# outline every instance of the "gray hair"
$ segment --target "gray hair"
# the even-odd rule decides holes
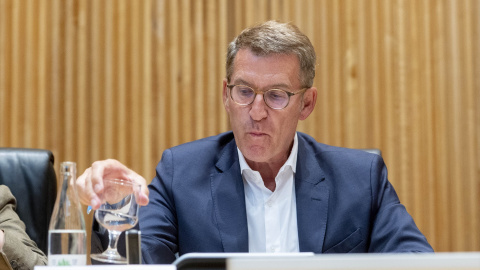
[[[226,68],[226,75],[227,81],[230,81],[233,71],[233,62],[239,50],[243,48],[247,48],[256,55],[261,56],[265,56],[271,54],[293,54],[298,57],[300,65],[300,80],[303,87],[312,87],[315,74],[315,70],[316,56],[314,48],[307,36],[300,31],[298,27],[290,23],[282,23],[275,21],[267,21],[267,22],[245,29],[229,44],[227,53]]]

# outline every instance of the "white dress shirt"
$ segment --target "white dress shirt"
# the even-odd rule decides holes
[[[240,150],[237,147],[244,186],[248,229],[248,234],[249,252],[266,252],[270,253],[285,252],[299,252],[295,188],[294,173],[295,175],[298,147],[298,141],[297,134],[295,134],[293,146],[289,157],[286,162],[280,169],[275,179],[276,185],[275,191],[273,192],[266,188],[259,172],[251,169]]]

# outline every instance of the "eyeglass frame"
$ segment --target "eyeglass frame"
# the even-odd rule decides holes
[[[228,84],[226,85],[229,90],[230,97],[232,101],[241,106],[247,106],[252,104],[255,100],[257,94],[259,93],[263,95],[263,99],[265,104],[270,108],[274,110],[280,110],[284,109],[288,106],[290,101],[290,97],[298,94],[303,93],[311,87],[306,87],[301,89],[295,93],[281,89],[275,88],[269,89],[264,91],[260,90],[257,90],[249,86],[241,84]],[[265,99],[265,93],[272,91],[274,91],[272,90],[285,92],[287,94],[288,98],[287,104],[282,108],[273,108],[269,105]],[[255,94],[251,102],[247,104],[241,104],[234,100],[232,94],[232,88],[236,86],[243,86],[251,89],[254,93]]]

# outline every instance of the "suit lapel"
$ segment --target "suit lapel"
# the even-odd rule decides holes
[[[224,147],[214,170],[211,175],[212,198],[214,203],[215,216],[223,246],[225,252],[248,252],[248,230],[243,181],[241,175],[236,145],[233,140]],[[325,236],[327,219],[329,191],[325,181],[325,177],[315,155],[311,150],[306,148],[306,143],[303,137],[299,135],[299,139],[296,176],[295,174],[295,184],[297,211],[297,221],[300,252],[308,252],[321,253]]]
[[[225,146],[216,165],[216,167],[211,175],[211,180],[212,196],[216,220],[224,249],[224,252],[248,252],[248,231],[243,180],[242,180],[238,158],[238,154],[235,142],[233,140]]]
[[[298,232],[300,252],[308,252],[321,253],[325,236],[328,208],[329,191],[325,181],[325,177],[315,155],[311,150],[306,148],[306,143],[303,137],[299,133],[297,167],[295,178],[295,184]]]

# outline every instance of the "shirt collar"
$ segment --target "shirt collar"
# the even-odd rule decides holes
[[[287,166],[291,168],[294,173],[296,172],[297,155],[298,151],[298,142],[297,133],[295,133],[294,139],[294,143],[290,154],[287,160],[284,165],[280,168],[279,173],[283,171],[287,168]],[[237,148],[239,158],[240,168],[243,175],[244,170],[248,170],[253,171],[247,163],[242,153],[238,147]]]

